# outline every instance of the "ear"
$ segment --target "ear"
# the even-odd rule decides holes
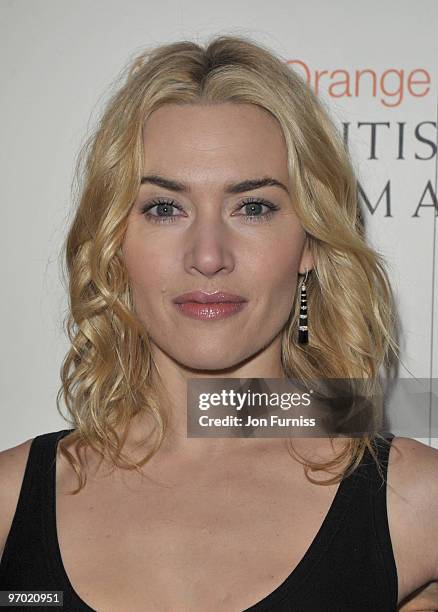
[[[310,272],[314,267],[314,259],[309,247],[309,241],[306,236],[306,239],[301,258],[298,270],[300,274],[306,274],[306,269]]]

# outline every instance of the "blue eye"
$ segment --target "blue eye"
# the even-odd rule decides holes
[[[145,203],[140,211],[148,220],[154,223],[164,223],[175,222],[180,215],[171,214],[173,209],[184,211],[183,207],[176,203],[175,201],[164,198],[158,198]],[[247,209],[248,214],[240,215],[236,215],[245,217],[245,222],[265,222],[272,218],[274,212],[280,208],[279,206],[260,198],[247,198],[241,204],[238,210]],[[264,207],[269,209],[261,214],[257,214]],[[157,210],[157,215],[151,212],[155,207]]]
[[[142,207],[141,211],[147,219],[155,223],[174,222],[179,215],[173,215],[167,216],[167,212],[171,211],[173,207],[179,210],[184,210],[172,200],[170,200],[163,198],[158,198],[147,203]],[[150,212],[153,208],[157,208],[158,214],[153,214]]]
[[[250,214],[244,215],[246,217],[246,221],[251,222],[264,222],[269,220],[280,207],[274,204],[263,199],[257,198],[247,198],[239,209],[240,210],[244,208],[252,212]],[[259,215],[252,213],[259,211],[263,207],[268,208],[268,211],[263,213]]]

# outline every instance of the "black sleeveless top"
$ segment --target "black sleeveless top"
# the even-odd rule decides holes
[[[295,569],[274,591],[244,612],[390,612],[397,609],[398,583],[396,566],[388,526],[386,500],[386,478],[389,448],[379,440],[374,442],[382,467],[385,483],[379,475],[374,461],[367,448],[359,466],[351,475],[341,481],[329,510],[319,530],[307,551]],[[73,430],[63,430],[36,436],[32,442],[16,510],[0,564],[0,590],[63,590],[63,612],[96,612],[77,595],[70,583],[63,565],[56,532],[55,496],[55,465],[57,441]],[[390,443],[394,436],[390,433],[385,436]],[[145,601],[145,610],[152,610]]]

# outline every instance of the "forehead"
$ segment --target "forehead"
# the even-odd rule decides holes
[[[144,165],[146,170],[161,171],[170,170],[175,174],[222,172],[230,176],[252,173],[272,173],[287,181],[287,148],[281,128],[276,119],[266,110],[253,104],[222,103],[220,104],[165,104],[153,112],[144,124],[143,135],[145,159]]]

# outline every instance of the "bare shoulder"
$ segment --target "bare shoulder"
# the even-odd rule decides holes
[[[0,452],[0,559],[10,530],[17,505],[29,453],[33,437],[18,445]]]
[[[438,492],[437,494],[438,476],[438,449],[432,447],[428,445],[411,438],[399,437],[395,437],[392,442],[395,452],[390,452],[389,469],[393,468],[393,476],[397,481],[410,495],[412,503],[417,504],[422,504],[425,510],[432,504],[431,510],[437,510]]]
[[[428,445],[411,438],[395,437],[392,442],[388,465],[388,503],[391,507],[393,524],[396,531],[403,535],[404,552],[411,558],[413,568],[421,575],[424,584],[429,581],[438,579],[438,550],[435,544],[438,532],[438,450]]]

